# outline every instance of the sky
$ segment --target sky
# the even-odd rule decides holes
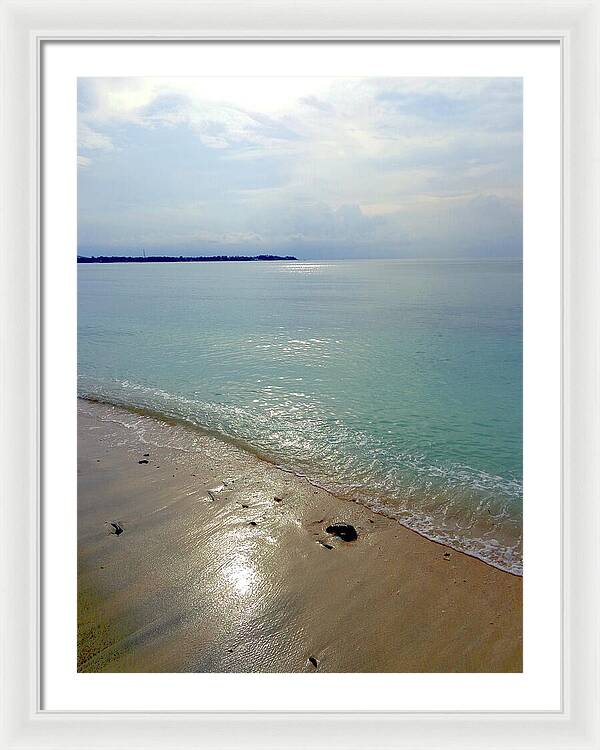
[[[78,84],[78,253],[84,255],[199,254],[291,254],[301,258],[516,258],[522,255],[522,80],[514,78],[243,78],[80,78]]]

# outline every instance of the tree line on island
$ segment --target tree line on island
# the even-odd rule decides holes
[[[161,262],[206,262],[225,261],[232,262],[255,261],[295,261],[298,259],[293,256],[283,256],[262,254],[255,256],[230,256],[226,255],[208,256],[100,256],[77,256],[77,263],[146,263],[150,262],[154,263]]]

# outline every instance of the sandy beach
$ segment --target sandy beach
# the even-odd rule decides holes
[[[336,497],[289,472],[215,436],[106,405],[79,400],[78,445],[78,671],[131,672],[513,672],[522,671],[522,579],[429,540],[364,507]],[[356,541],[347,542],[326,532],[326,527],[335,522],[351,523],[359,533]]]

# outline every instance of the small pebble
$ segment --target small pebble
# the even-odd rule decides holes
[[[331,545],[327,543],[317,540],[317,543],[326,548],[330,550],[334,549],[335,548]]]

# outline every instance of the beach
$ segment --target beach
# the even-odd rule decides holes
[[[367,507],[344,499],[240,446],[209,433],[114,406],[78,400],[78,671],[91,672],[518,672],[522,671],[522,578],[426,538]],[[333,523],[352,524],[359,538],[348,542],[325,531]]]
[[[367,261],[236,263],[78,264],[78,395],[135,408],[236,439],[253,451],[316,480],[337,495],[354,500],[434,540],[521,576],[523,571],[522,370],[522,270],[519,262]]]

